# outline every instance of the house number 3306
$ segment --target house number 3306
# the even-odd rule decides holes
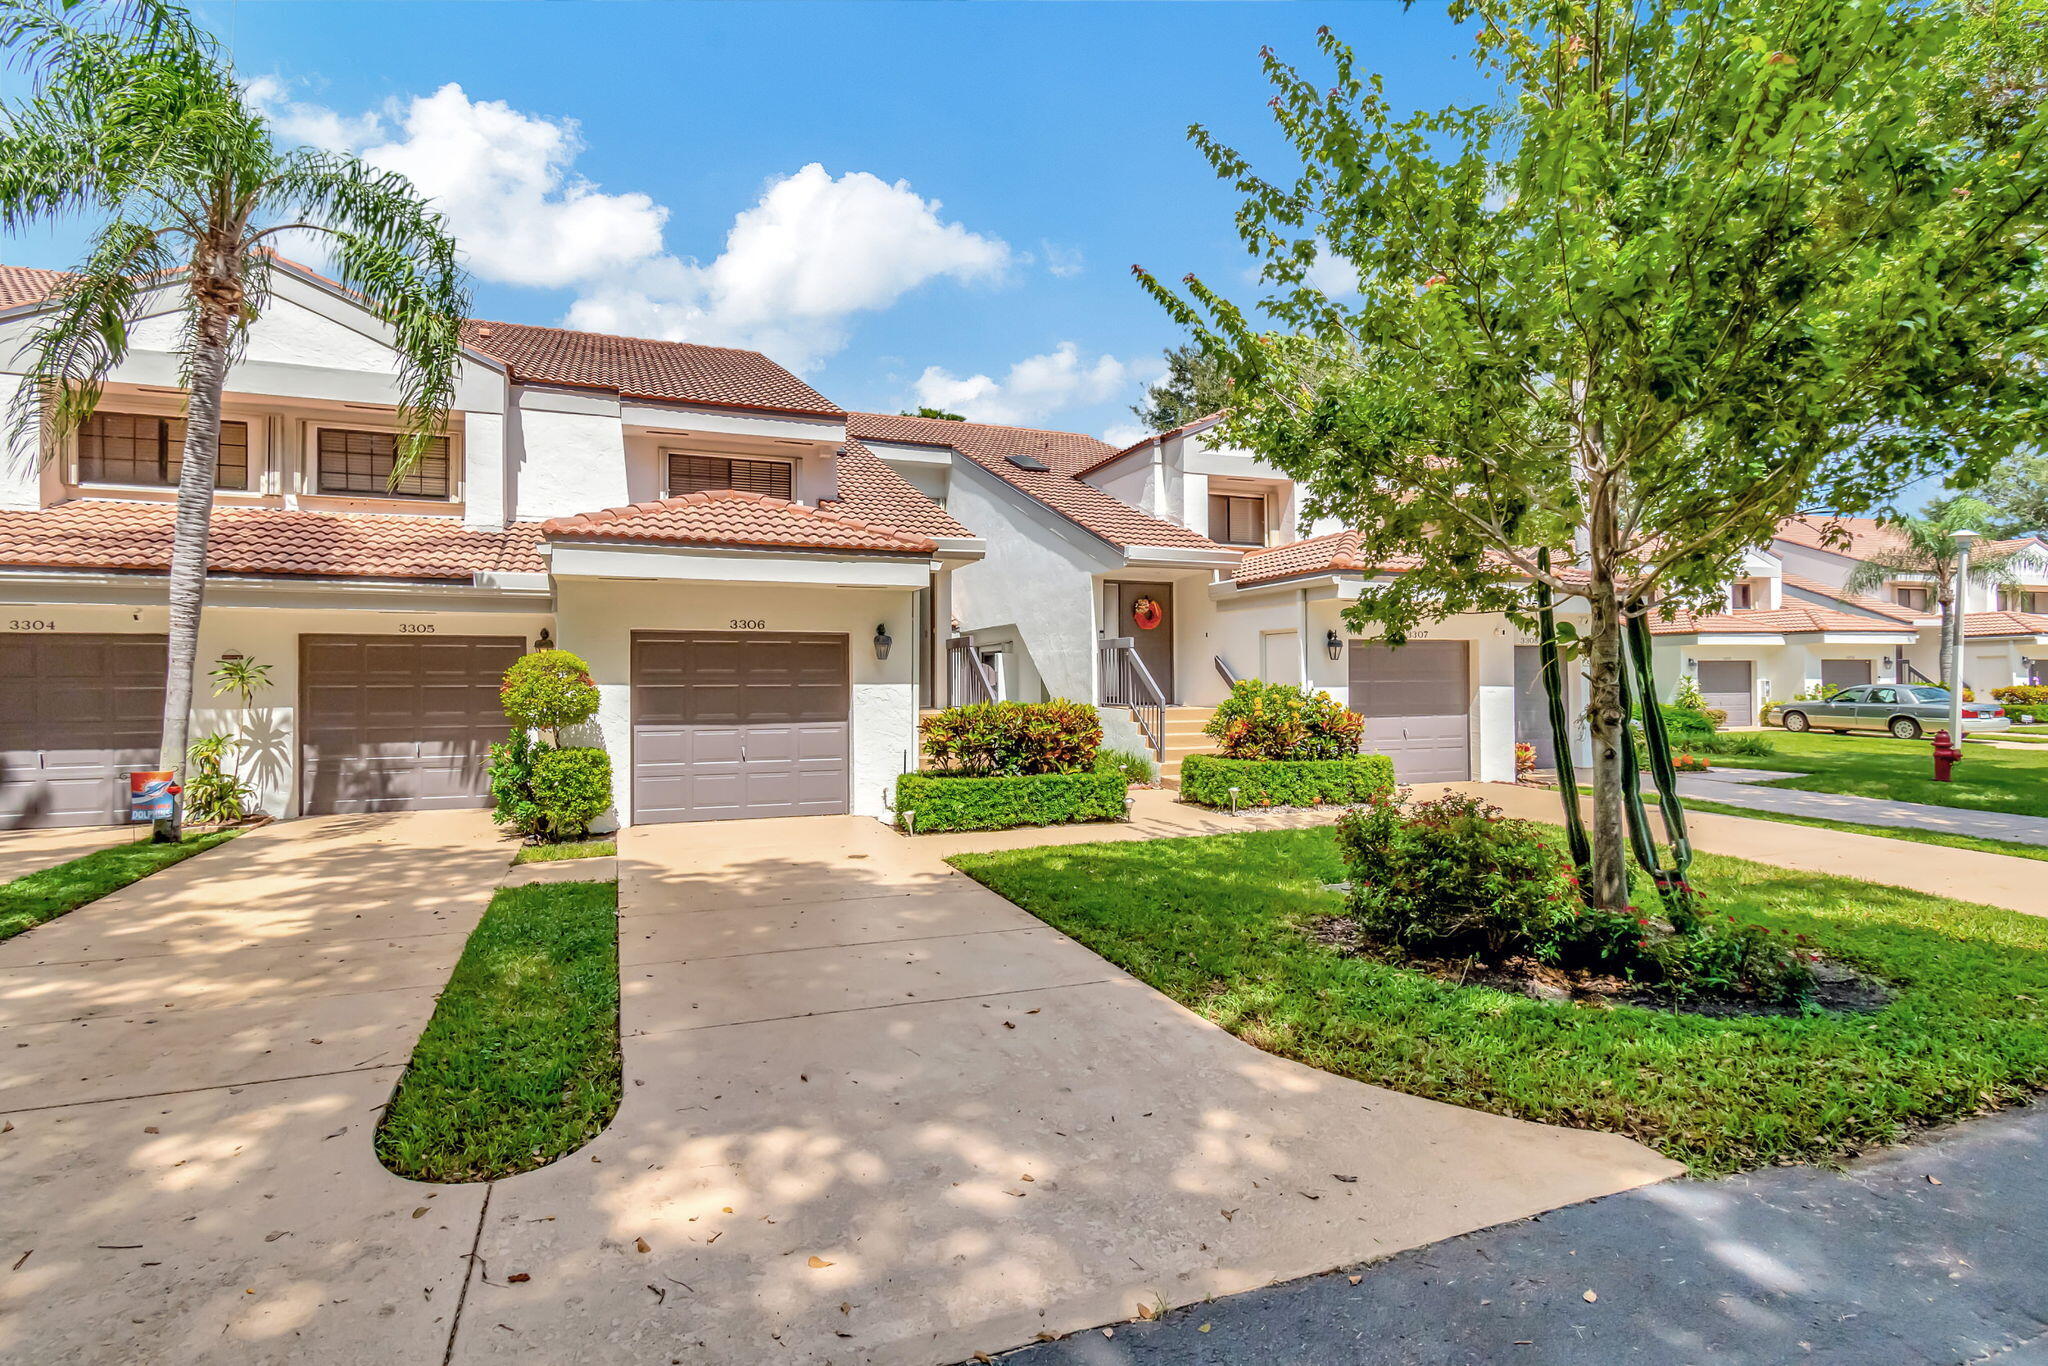
[[[737,630],[761,630],[766,628],[766,623],[764,619],[755,619],[735,618],[730,620],[730,629]]]

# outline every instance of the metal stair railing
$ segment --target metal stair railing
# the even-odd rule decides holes
[[[1157,758],[1163,761],[1165,753],[1165,697],[1136,651],[1134,639],[1126,636],[1102,639],[1098,656],[1103,704],[1129,708]]]
[[[949,704],[958,705],[998,701],[998,690],[994,674],[981,658],[973,640],[967,637],[955,637],[948,640],[947,645],[950,664]]]

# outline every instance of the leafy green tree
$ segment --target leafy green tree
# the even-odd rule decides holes
[[[915,410],[903,410],[900,415],[936,420],[965,421],[964,416],[959,414],[929,406],[921,406]]]
[[[2022,95],[1985,118],[1988,96],[1958,97],[1954,83],[1973,60],[2003,71],[2008,58],[1982,56],[2013,8],[1977,12],[1845,0],[1456,0],[1479,66],[1500,83],[1498,100],[1406,115],[1327,29],[1318,43],[1330,70],[1306,74],[1267,50],[1273,117],[1293,156],[1278,179],[1200,126],[1191,137],[1243,200],[1236,220],[1266,289],[1243,307],[1192,276],[1178,290],[1141,271],[1139,280],[1235,382],[1225,436],[1305,483],[1311,517],[1339,516],[1358,530],[1370,562],[1413,555],[1416,567],[1366,588],[1349,621],[1398,643],[1415,624],[1460,612],[1503,612],[1527,621],[1533,583],[1581,603],[1589,624],[1572,638],[1589,680],[1594,809],[1591,897],[1602,908],[1625,905],[1623,615],[1706,604],[1779,521],[1804,506],[1880,507],[1904,484],[1963,457],[1960,477],[1978,479],[2035,429],[2048,388],[2040,371],[2043,258],[2035,246],[2048,200],[2042,112]],[[1357,270],[1357,293],[1332,298],[1309,279],[1326,256]]]
[[[1143,401],[1130,409],[1153,432],[1168,431],[1226,408],[1230,400],[1230,381],[1223,365],[1197,345],[1182,345],[1166,350],[1167,375],[1147,388]]]
[[[1961,593],[1959,554],[1952,534],[1957,530],[1988,531],[1996,521],[1995,511],[1980,499],[1961,497],[1932,502],[1923,514],[1896,513],[1883,520],[1898,536],[1893,542],[1860,549],[1858,562],[1843,583],[1851,593],[1873,593],[1900,576],[1927,576],[1940,612],[1941,678],[1952,687],[1961,687],[1962,611],[1958,610]],[[2017,551],[1976,548],[1969,557],[1969,577],[1982,584],[2011,583]]]
[[[1991,510],[1994,519],[1990,529],[2003,537],[2048,532],[2048,453],[2036,450],[2015,455],[1997,465],[1973,491]]]
[[[458,372],[459,324],[468,304],[453,238],[405,177],[371,168],[349,156],[282,145],[246,98],[218,44],[176,6],[153,0],[94,6],[71,0],[0,0],[0,46],[27,75],[27,93],[0,106],[0,227],[13,231],[82,214],[97,221],[86,257],[58,286],[36,331],[18,411],[24,424],[40,424],[52,447],[82,426],[99,401],[103,380],[128,355],[131,323],[167,290],[180,297],[185,317],[181,350],[188,396],[168,585],[169,653],[159,766],[184,768],[217,460],[223,383],[235,355],[267,301],[273,235],[290,230],[321,233],[331,241],[335,273],[390,329],[399,364],[400,476],[444,422]],[[157,839],[176,839],[176,822],[159,822]]]

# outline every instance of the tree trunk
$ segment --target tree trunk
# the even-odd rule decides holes
[[[239,301],[239,283],[227,269],[206,273],[195,263],[193,284],[200,314],[190,357],[189,393],[168,582],[168,655],[159,767],[174,772],[174,781],[183,784],[189,740],[189,719],[195,688],[198,636],[206,582],[209,536],[217,465],[221,407],[231,330]],[[153,837],[157,842],[174,842],[182,836],[183,797],[174,802],[172,818],[155,822]]]
[[[1623,643],[1618,595],[1611,574],[1596,554],[1588,596],[1592,608],[1586,655],[1589,686],[1588,724],[1592,755],[1592,789],[1593,815],[1590,901],[1599,908],[1619,910],[1628,905],[1630,884],[1625,823],[1623,734],[1630,720],[1623,699]]]

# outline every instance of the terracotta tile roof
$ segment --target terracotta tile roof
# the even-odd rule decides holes
[[[1868,595],[1852,595],[1837,586],[1805,576],[1786,572],[1781,575],[1784,586],[1826,597],[1835,602],[1906,624],[1911,624],[1927,618],[1931,613],[1912,609]]]
[[[1703,633],[1718,634],[1880,633],[1895,634],[1912,630],[1908,623],[1883,623],[1867,617],[1817,605],[1801,604],[1772,609],[1764,608],[1735,609],[1702,615],[1680,612],[1671,621],[1652,617],[1652,634],[1671,635]]]
[[[602,389],[637,398],[837,416],[842,410],[801,380],[758,352],[685,343],[621,337],[522,324],[471,320],[462,325],[465,344],[506,364],[517,381]]]
[[[820,500],[820,508],[859,520],[934,537],[970,537],[974,534],[860,443],[849,440],[837,460],[838,498]]]
[[[552,519],[542,524],[542,535],[551,540],[644,541],[693,544],[928,554],[936,548],[928,536],[896,530],[760,494],[721,490]]]
[[[1811,516],[1790,518],[1780,523],[1773,538],[1793,545],[1858,559],[1879,548],[1899,544],[1902,538],[1895,529],[1873,518]],[[1848,544],[1830,544],[1823,539],[1823,531],[1837,527],[1848,535]]]
[[[1108,444],[1082,434],[944,420],[869,413],[848,414],[848,435],[860,439],[949,447],[1069,520],[1118,547],[1152,546],[1207,550],[1226,549],[1182,526],[1150,515],[1081,481],[1074,473],[1114,452]],[[1027,455],[1050,467],[1045,470],[1023,470],[1006,459],[1011,455]]]
[[[1966,638],[1993,638],[2002,637],[2048,635],[2048,614],[2001,611],[1965,614],[1964,627]]]
[[[65,272],[24,267],[0,265],[0,308],[35,302],[47,296],[65,276]]]
[[[1376,568],[1360,557],[1360,533],[1354,530],[1343,530],[1275,547],[1250,551],[1233,570],[1232,577],[1241,586],[1318,573],[1371,572]],[[1400,572],[1419,563],[1419,556],[1395,557],[1379,568],[1387,572]]]
[[[1975,548],[1977,552],[1988,552],[1997,553],[2011,551],[2015,552],[2030,548],[2048,550],[2048,538],[2038,535],[2028,535],[2001,540],[1982,542]]]
[[[535,553],[537,527],[522,523],[503,531],[467,528],[451,517],[312,512],[280,509],[219,507],[213,513],[209,552],[209,572],[229,574],[467,580],[480,571],[543,573],[547,566]],[[12,567],[164,572],[169,565],[173,511],[172,503],[77,500],[38,510],[0,511],[0,565]]]
[[[1120,449],[1114,450],[1076,472],[1083,474],[1091,472],[1141,448],[1204,429],[1223,418],[1227,410],[1218,410],[1166,431],[1151,433]]]

